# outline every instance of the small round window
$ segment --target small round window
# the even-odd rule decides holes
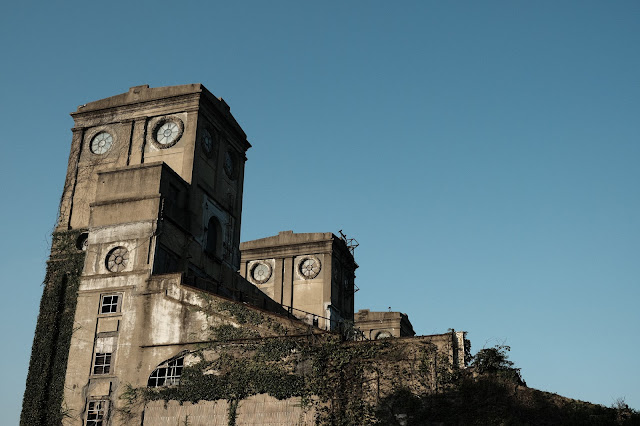
[[[107,132],[103,131],[94,136],[91,141],[90,145],[90,149],[92,153],[100,155],[104,154],[109,151],[113,144],[113,139],[112,135]]]
[[[176,117],[167,117],[159,120],[155,125],[153,131],[153,141],[158,148],[168,148],[176,144],[180,139],[184,130],[184,126],[181,120]]]
[[[116,247],[109,252],[105,260],[107,269],[112,272],[121,272],[127,267],[129,259],[129,255],[128,250],[124,247]]]
[[[204,152],[208,157],[213,157],[217,146],[216,134],[214,132],[213,136],[207,129],[203,129],[201,139]]]
[[[306,257],[300,262],[299,266],[299,270],[304,279],[312,279],[316,277],[319,273],[321,269],[321,265],[319,259],[315,257]]]
[[[264,262],[257,262],[253,267],[251,272],[251,276],[254,282],[259,283],[257,284],[262,284],[268,281],[272,273],[270,265]]]

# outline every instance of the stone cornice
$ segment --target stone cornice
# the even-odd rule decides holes
[[[273,245],[268,247],[260,247],[248,249],[241,249],[241,253],[242,261],[255,260],[266,258],[281,258],[301,255],[320,254],[328,254],[332,252],[332,240],[326,240],[324,241],[317,241],[294,244]]]

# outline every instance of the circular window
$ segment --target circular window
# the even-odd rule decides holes
[[[114,272],[121,272],[127,267],[129,256],[127,249],[124,247],[116,247],[109,252],[106,258],[106,267],[109,271]]]
[[[113,139],[112,135],[107,132],[102,131],[104,132],[100,132],[93,137],[90,144],[90,149],[92,153],[100,155],[106,153],[112,147],[113,143]]]
[[[168,117],[159,120],[154,127],[153,132],[153,140],[156,145],[161,148],[168,148],[176,144],[180,139],[184,130],[184,126],[181,120],[176,117]]]
[[[306,257],[301,261],[299,266],[299,270],[304,279],[312,279],[316,277],[319,273],[321,269],[321,265],[319,259],[315,257]]]
[[[251,276],[254,282],[261,284],[267,282],[271,276],[272,272],[270,265],[264,262],[259,262],[252,267]]]
[[[213,155],[214,151],[214,139],[211,134],[208,130],[204,129],[202,133],[202,138],[201,136],[203,149],[205,154],[210,157]]]

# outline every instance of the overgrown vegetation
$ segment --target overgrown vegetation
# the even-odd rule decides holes
[[[169,400],[195,403],[202,400],[227,400],[231,411],[229,424],[234,424],[238,402],[252,395],[267,394],[279,399],[301,397],[307,407],[315,406],[319,423],[336,425],[369,424],[373,418],[374,406],[366,401],[364,384],[375,369],[371,364],[372,361],[402,355],[392,353],[396,350],[388,342],[351,345],[334,336],[319,338],[315,336],[299,337],[270,338],[259,344],[219,342],[197,352],[198,362],[184,369],[180,386],[157,389],[140,389],[138,394],[144,401]]]
[[[520,368],[515,368],[513,362],[508,359],[508,353],[511,347],[504,345],[497,345],[493,347],[481,349],[473,356],[471,364],[475,369],[477,373],[485,375],[499,376],[508,380],[512,380],[518,384],[527,386],[521,376]]]
[[[471,368],[460,373],[442,392],[418,393],[404,387],[400,387],[380,401],[376,413],[377,424],[392,425],[636,425],[640,424],[640,414],[619,401],[611,408],[566,398],[550,393],[528,388],[521,376],[520,371],[508,358],[509,346],[499,345],[481,350],[471,358]]]
[[[52,253],[48,262],[33,345],[23,402],[20,424],[25,426],[49,424],[60,424],[65,414],[62,403],[69,347],[73,330],[73,323],[77,298],[77,292],[86,252],[77,249],[76,242],[82,231],[55,232],[52,237]]]
[[[451,424],[455,425],[554,424],[638,424],[638,414],[627,407],[613,409],[572,400],[527,388],[518,370],[508,358],[509,347],[504,345],[483,349],[474,356],[467,356],[472,368],[465,370],[455,369],[448,355],[450,348],[439,349],[432,343],[416,339],[351,342],[332,334],[309,334],[291,333],[291,329],[263,314],[238,303],[211,301],[209,308],[228,313],[234,324],[223,323],[211,328],[212,338],[218,339],[192,353],[192,362],[184,369],[180,384],[174,387],[129,389],[124,393],[125,413],[154,400],[188,402],[227,400],[228,404],[228,425],[236,425],[239,402],[253,395],[266,394],[278,399],[300,397],[303,406],[315,412],[317,424],[346,426],[351,425],[410,425]]]
[[[392,340],[356,342],[346,341],[341,335],[301,333],[272,318],[238,303],[209,300],[209,309],[228,314],[233,323],[221,323],[211,328],[212,342],[191,353],[191,360],[184,369],[179,386],[156,389],[143,388],[127,390],[124,395],[126,406],[122,414],[130,415],[136,405],[157,400],[187,402],[226,400],[229,404],[229,425],[235,424],[238,403],[251,395],[267,394],[279,399],[300,397],[304,408],[313,408],[318,424],[344,425],[371,424],[376,422],[376,403],[380,396],[401,383],[411,383],[415,389],[430,387],[445,389],[457,376],[448,357],[429,342],[416,340],[412,344],[398,345]]]
[[[466,374],[453,386],[442,393],[420,394],[401,388],[380,401],[376,415],[377,424],[387,425],[506,425],[640,425],[640,415],[632,410],[620,410],[562,397],[557,395],[514,384],[514,382],[497,376],[486,376],[472,377]]]
[[[131,423],[149,401],[199,402],[224,400],[228,402],[227,424],[236,425],[239,403],[252,395],[266,394],[281,400],[299,396],[302,406],[315,412],[317,424],[345,426],[350,425],[499,425],[514,424],[543,425],[552,424],[575,425],[640,425],[640,415],[621,401],[613,409],[582,402],[527,388],[518,369],[508,358],[509,347],[504,345],[482,349],[472,357],[467,354],[469,342],[465,341],[465,356],[472,368],[465,370],[456,369],[448,355],[450,348],[439,349],[435,344],[417,339],[352,342],[333,334],[314,334],[303,326],[284,323],[241,304],[210,299],[208,309],[229,318],[230,322],[219,322],[210,329],[212,341],[191,353],[178,386],[153,389],[124,386],[119,413],[124,424]],[[80,232],[62,232],[54,235],[52,257],[49,261],[23,405],[21,425],[60,424],[65,414],[62,409],[63,387],[78,286],[85,254],[74,246]]]

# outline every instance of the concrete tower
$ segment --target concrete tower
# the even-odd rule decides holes
[[[173,338],[182,328],[165,325],[179,323],[180,309],[163,309],[163,302],[151,303],[154,294],[168,293],[167,286],[152,278],[169,273],[180,273],[181,281],[212,290],[232,298],[250,298],[254,304],[266,306],[270,301],[237,274],[240,263],[239,247],[245,154],[250,145],[224,100],[214,97],[201,83],[161,88],[133,87],[128,92],[80,106],[72,115],[75,123],[68,167],[57,226],[55,230],[29,370],[21,420],[22,424],[54,424],[67,414],[89,424],[100,416],[118,393],[124,377],[136,377],[132,370],[146,364],[157,365],[160,357],[172,354],[157,348],[164,341],[187,341]]]
[[[290,231],[284,231],[275,236],[241,243],[241,275],[254,284],[272,299],[289,309],[293,315],[326,330],[338,330],[343,323],[353,323],[354,317],[355,271],[358,267],[344,239],[330,233],[294,233]]]

